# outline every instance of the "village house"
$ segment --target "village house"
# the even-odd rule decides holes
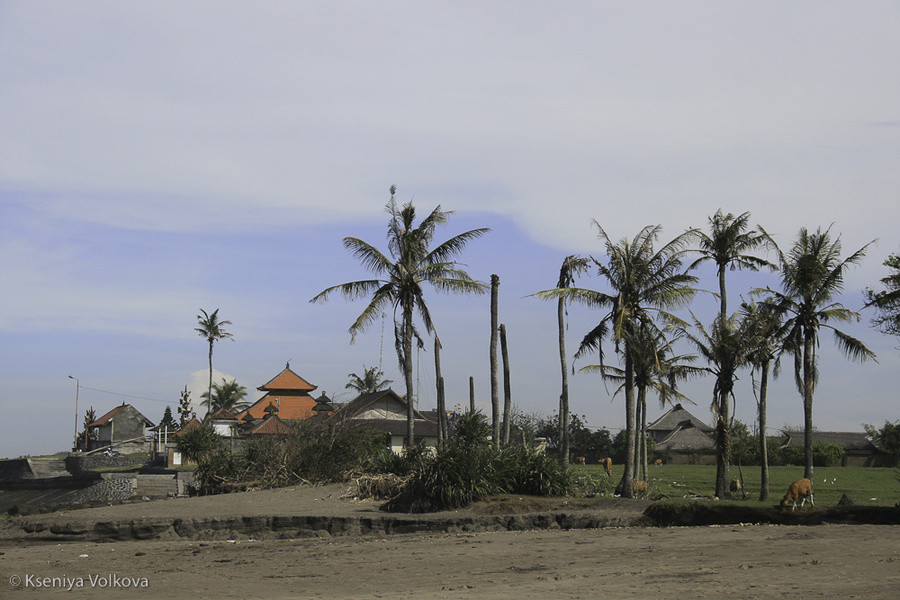
[[[88,451],[113,445],[116,451],[123,453],[148,452],[150,448],[150,441],[147,434],[147,430],[155,425],[131,405],[123,403],[92,422],[86,425],[86,429],[93,430],[94,435],[89,436]]]
[[[714,428],[706,424],[686,410],[681,404],[677,404],[647,427],[648,436],[655,442],[655,453],[664,458],[664,462],[683,464],[691,463],[704,464],[715,464],[714,438],[713,440]]]
[[[381,391],[361,394],[335,412],[332,418],[356,424],[361,424],[385,433],[387,446],[395,453],[400,453],[405,447],[407,431],[407,402],[391,389]],[[414,428],[415,444],[436,447],[438,439],[438,425],[436,421],[428,419],[418,411],[414,411]]]
[[[812,431],[813,443],[829,443],[841,446],[844,450],[844,455],[837,464],[831,466],[860,466],[865,467],[880,466],[895,466],[894,462],[885,454],[877,448],[864,432],[832,432]],[[784,430],[779,438],[781,448],[804,448],[804,432],[800,430]]]

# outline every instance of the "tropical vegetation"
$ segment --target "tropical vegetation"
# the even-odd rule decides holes
[[[197,316],[198,327],[194,329],[199,335],[207,341],[208,345],[209,379],[207,394],[207,398],[211,397],[213,392],[213,348],[215,343],[221,340],[228,339],[233,339],[233,335],[225,329],[225,326],[233,324],[229,321],[225,320],[220,320],[218,316],[219,309],[218,308],[210,313],[200,308],[201,314]],[[207,412],[209,415],[209,406]]]

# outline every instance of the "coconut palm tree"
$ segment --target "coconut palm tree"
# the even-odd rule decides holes
[[[631,346],[641,333],[659,331],[655,317],[660,315],[664,320],[677,323],[682,322],[667,311],[687,304],[696,292],[692,286],[697,278],[682,270],[682,260],[692,232],[683,233],[657,250],[653,248],[661,231],[661,226],[646,226],[632,240],[624,239],[614,243],[597,221],[593,221],[606,248],[606,262],[591,258],[599,274],[611,289],[610,293],[580,288],[560,288],[539,292],[534,296],[544,299],[557,299],[561,297],[606,311],[598,325],[585,336],[575,357],[598,350],[601,366],[604,358],[602,340],[609,337],[624,363],[627,456],[623,477],[618,488],[621,494],[627,497],[633,497],[633,459],[636,447],[635,416],[634,353]]]
[[[758,409],[759,443],[761,474],[760,501],[767,501],[769,493],[769,476],[767,448],[767,401],[768,379],[770,367],[774,365],[773,374],[777,379],[780,369],[780,355],[783,345],[782,315],[777,310],[769,298],[759,303],[752,301],[742,303],[741,318],[745,332],[744,339],[747,361],[751,368],[751,376]],[[759,382],[753,377],[759,373]]]
[[[370,302],[349,329],[351,340],[379,318],[388,305],[393,308],[395,344],[401,369],[405,379],[407,406],[407,447],[414,446],[414,424],[412,350],[414,338],[423,343],[414,323],[414,314],[418,313],[427,333],[434,331],[434,325],[424,297],[423,284],[428,283],[439,292],[480,294],[486,291],[487,285],[471,278],[454,259],[463,251],[467,243],[484,235],[489,229],[476,229],[459,234],[431,249],[436,227],[445,224],[453,211],[444,211],[438,206],[416,226],[416,210],[411,202],[398,207],[395,199],[396,187],[392,186],[386,211],[390,216],[388,224],[388,256],[363,240],[352,237],[343,238],[344,246],[369,270],[379,278],[346,283],[328,288],[310,300],[314,303],[323,303],[336,291],[347,299],[370,298]]]
[[[698,230],[694,232],[698,240],[698,252],[701,256],[691,265],[691,269],[703,262],[710,261],[715,262],[719,286],[720,308],[719,315],[723,320],[727,316],[726,270],[744,269],[757,270],[766,268],[774,270],[775,266],[767,260],[746,253],[771,245],[768,236],[754,229],[748,230],[750,213],[746,212],[736,217],[732,213],[724,214],[720,208],[709,220],[710,234]]]
[[[205,392],[201,396],[202,399],[201,404],[207,407],[207,414],[220,409],[224,409],[232,413],[236,413],[245,409],[250,404],[245,400],[247,391],[245,386],[238,384],[235,379],[229,381],[223,378],[221,383],[214,383],[212,389],[211,395]]]
[[[803,398],[804,418],[805,477],[811,479],[813,475],[813,399],[818,376],[817,362],[820,330],[824,328],[832,331],[836,345],[849,359],[861,361],[876,357],[874,353],[861,341],[837,329],[831,322],[847,323],[860,320],[859,313],[846,308],[834,298],[843,290],[844,276],[850,266],[859,264],[864,258],[870,242],[846,258],[841,259],[841,237],[831,241],[830,227],[823,232],[820,227],[814,234],[802,227],[791,249],[786,256],[779,251],[782,291],[768,290],[777,308],[785,317],[786,347],[793,354],[795,381]]]
[[[347,389],[353,389],[360,393],[371,393],[380,391],[388,388],[393,381],[392,380],[384,379],[384,375],[382,371],[376,367],[367,368],[363,364],[363,375],[361,376],[355,373],[348,374],[349,380],[345,387]]]
[[[213,365],[212,361],[213,353],[213,349],[215,342],[225,339],[233,339],[233,335],[225,330],[224,327],[233,324],[229,321],[225,320],[219,320],[218,315],[219,308],[208,314],[205,310],[200,309],[202,314],[197,316],[199,327],[194,329],[200,336],[206,339],[209,345],[209,383],[207,393],[207,397],[212,396],[213,384]],[[209,414],[209,410],[207,410],[207,415]]]
[[[676,388],[680,382],[704,373],[703,369],[687,364],[696,360],[696,356],[688,354],[669,356],[674,340],[668,340],[659,332],[654,332],[651,337],[640,337],[632,347],[634,358],[634,384],[637,392],[636,407],[636,428],[639,428],[638,438],[640,445],[635,454],[635,479],[647,479],[647,432],[646,417],[647,413],[646,400],[648,391],[656,391],[661,408],[675,400],[693,402]],[[613,394],[613,398],[624,391],[624,371],[620,368],[610,365],[590,365],[581,368],[580,372],[590,373],[598,371],[605,380],[620,384]]]
[[[710,330],[706,329],[694,315],[693,319],[695,332],[688,329],[683,330],[685,336],[697,349],[701,357],[705,359],[709,366],[705,369],[715,377],[711,409],[716,420],[716,447],[717,451],[716,494],[720,499],[730,494],[730,483],[729,468],[731,453],[731,407],[734,396],[733,390],[738,370],[746,364],[745,343],[740,320],[736,314],[727,319],[716,317]]]
[[[884,334],[900,337],[900,254],[891,254],[882,264],[892,269],[892,273],[880,280],[886,289],[877,292],[867,288],[864,292],[867,302],[866,307],[875,307],[877,311],[876,316],[872,318],[872,325]]]

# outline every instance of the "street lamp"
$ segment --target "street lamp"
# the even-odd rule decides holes
[[[75,409],[74,430],[74,434],[73,449],[77,449],[78,445],[77,441],[78,429],[78,404],[80,384],[79,379],[70,375],[68,377],[76,381],[76,388]]]

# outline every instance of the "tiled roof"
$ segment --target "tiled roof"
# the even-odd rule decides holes
[[[255,419],[266,418],[266,409],[270,404],[275,405],[278,409],[277,415],[284,420],[303,420],[315,415],[313,409],[317,403],[310,395],[304,395],[274,394],[269,392],[244,411],[235,416],[240,420],[244,420],[248,414]]]
[[[273,415],[263,420],[263,421],[246,432],[246,435],[290,435],[296,431],[277,416]]]
[[[401,436],[405,437],[407,433],[407,422],[404,420],[390,419],[352,419],[348,422],[358,425],[375,429],[396,436]],[[415,419],[414,424],[414,434],[416,438],[425,437],[438,437],[438,424],[434,422],[428,421],[421,419]]]
[[[86,427],[99,427],[105,425],[110,422],[113,418],[124,410],[129,408],[141,418],[147,425],[152,427],[153,423],[133,407],[129,404],[123,404],[116,407],[96,420],[86,425]]]
[[[407,404],[405,400],[390,388],[389,389],[376,392],[361,394],[338,410],[336,409],[335,416],[341,418],[354,418],[368,407],[382,399],[392,399],[406,408]],[[424,416],[418,411],[414,411],[414,419],[426,420]]]
[[[208,416],[209,419],[214,420],[238,420],[236,416],[232,413],[224,408],[220,408],[215,411]]]
[[[271,392],[276,391],[280,392],[289,391],[310,392],[318,388],[308,382],[291,370],[288,362],[284,370],[267,383],[257,388],[258,390]]]
[[[861,452],[870,453],[876,451],[876,447],[864,432],[830,432],[812,431],[813,442],[821,442],[838,444],[844,448],[846,452]],[[804,432],[801,430],[797,431],[789,430],[783,431],[782,443],[782,447],[804,447]]]
[[[201,423],[195,418],[193,418],[188,422],[176,432],[173,434],[173,437],[177,437],[190,430],[201,425]]]
[[[684,424],[673,431],[661,441],[657,443],[655,447],[657,451],[668,450],[678,451],[691,450],[699,450],[705,448],[709,448],[714,446],[714,440],[703,431],[688,422],[684,422]]]

